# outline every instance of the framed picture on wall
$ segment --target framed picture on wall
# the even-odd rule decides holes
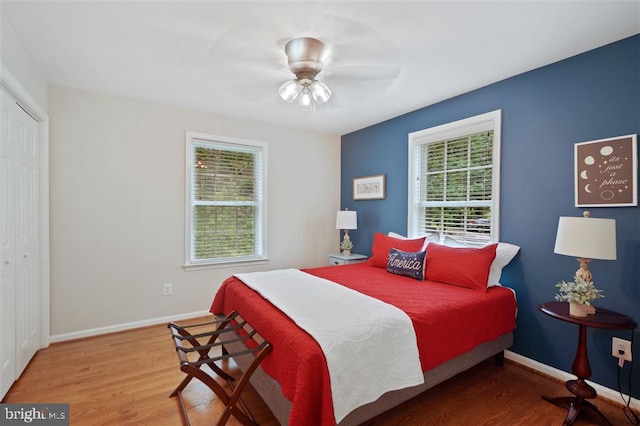
[[[575,169],[574,173],[575,185],[575,207],[592,207],[637,206],[637,134],[623,136],[574,144],[574,153]]]
[[[377,175],[353,178],[353,200],[363,200],[386,199],[386,174],[381,174]]]

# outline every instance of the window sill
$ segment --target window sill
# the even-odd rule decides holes
[[[246,259],[228,260],[217,262],[189,263],[182,266],[187,271],[206,269],[212,269],[223,268],[242,265],[243,266],[247,266],[265,264],[270,260],[267,256],[262,258]]]

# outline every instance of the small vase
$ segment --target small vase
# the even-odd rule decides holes
[[[589,305],[579,303],[571,302],[570,303],[569,312],[571,316],[580,317],[586,317],[588,313],[588,311]]]
[[[342,252],[343,256],[350,256],[351,253],[350,250],[343,250]]]

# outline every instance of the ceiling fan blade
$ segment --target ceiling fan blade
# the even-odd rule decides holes
[[[332,108],[344,106],[348,104],[353,107],[362,102],[369,102],[374,98],[378,96],[384,96],[386,88],[393,84],[394,80],[382,80],[376,81],[366,80],[362,81],[342,80],[334,80],[329,86],[333,94],[331,98],[326,104]]]
[[[284,53],[283,35],[286,31],[285,27],[280,23],[249,16],[243,23],[211,40],[208,55],[216,67],[233,68],[233,72],[237,73],[238,78],[249,78],[266,70],[279,70],[288,73],[287,59]]]
[[[268,71],[264,70],[249,78],[241,73],[234,72],[233,67],[216,71],[212,73],[212,77],[220,82],[220,90],[230,93],[239,98],[251,101],[255,101],[263,97],[267,97],[280,98],[278,94],[278,89],[283,82],[290,78],[288,74],[277,71]]]
[[[353,19],[342,17],[330,12],[326,12],[318,15],[314,19],[315,22],[310,26],[309,32],[319,38],[325,38],[329,41],[339,42],[352,44],[353,43],[362,43],[372,39],[374,40],[380,38],[379,33],[372,27]]]
[[[260,68],[267,66],[273,69],[287,69],[286,57],[279,48],[276,43],[252,43],[242,40],[236,40],[225,42],[217,42],[211,45],[208,52],[208,58],[217,65],[237,64],[238,65]]]
[[[319,17],[312,31],[315,37],[320,39],[331,47],[331,57],[360,61],[364,58],[371,60],[371,58],[380,58],[381,61],[399,57],[398,49],[389,42],[375,28],[352,19],[342,17],[329,13],[325,13]]]
[[[326,71],[319,75],[318,79],[330,82],[337,80],[359,81],[386,80],[393,80],[399,76],[401,69],[399,65],[351,65],[353,66],[332,67],[328,67]]]

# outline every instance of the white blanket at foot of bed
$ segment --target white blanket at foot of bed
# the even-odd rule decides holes
[[[420,362],[415,333],[410,319],[406,313],[396,307],[333,282],[295,269],[240,274],[234,275],[287,315],[318,342],[324,353],[330,376],[335,419],[337,424],[355,408],[374,401],[386,392],[422,384],[424,380]]]

